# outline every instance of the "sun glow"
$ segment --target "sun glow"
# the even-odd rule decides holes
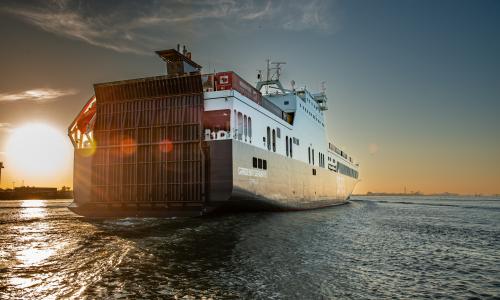
[[[66,167],[71,160],[71,147],[70,143],[61,132],[45,124],[37,123],[33,123],[14,129],[10,136],[6,146],[6,156],[10,166],[14,170],[22,176],[53,176]]]

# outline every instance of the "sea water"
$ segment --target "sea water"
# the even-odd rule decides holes
[[[132,298],[237,299],[325,299],[348,298],[354,299],[405,298],[500,298],[500,199],[460,197],[355,197],[348,204],[331,208],[297,212],[270,212],[233,214],[213,217],[168,219],[138,218],[91,220],[74,215],[66,207],[71,201],[54,200],[0,201],[0,299],[53,298]]]

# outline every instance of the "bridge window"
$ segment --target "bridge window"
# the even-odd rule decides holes
[[[266,170],[267,170],[267,160],[263,160],[263,169]]]
[[[257,158],[255,157],[253,157],[253,168],[257,168]]]

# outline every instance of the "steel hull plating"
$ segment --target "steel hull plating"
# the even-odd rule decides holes
[[[347,201],[355,185],[357,180],[327,169],[309,165],[305,163],[267,151],[239,141],[232,140],[208,141],[207,166],[207,200],[205,206],[201,209],[181,209],[168,206],[168,199],[165,200],[166,205],[157,205],[145,203],[131,203],[111,202],[107,204],[94,204],[89,197],[90,183],[80,181],[75,187],[75,201],[69,208],[74,212],[81,215],[92,217],[117,217],[140,216],[161,217],[184,216],[198,216],[219,211],[278,210],[299,210],[312,209],[342,204]],[[84,168],[90,165],[88,157],[77,154],[75,156],[76,172],[82,173],[89,172]],[[267,170],[253,168],[252,161],[254,157],[267,160]],[[316,169],[316,175],[312,174]]]
[[[346,203],[353,190],[357,180],[323,168],[314,167],[305,163],[267,151],[258,148],[239,141],[226,140],[210,142],[210,156],[216,155],[218,159],[212,159],[211,161],[209,205],[216,210],[224,209],[245,210],[249,209],[264,210],[299,210],[319,208]],[[267,160],[267,170],[253,168],[252,161],[253,157]],[[313,176],[313,169],[317,171]],[[212,164],[217,164],[216,169]]]

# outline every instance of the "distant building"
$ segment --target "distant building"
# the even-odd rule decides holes
[[[14,200],[37,199],[69,199],[73,197],[73,193],[68,187],[64,187],[59,191],[54,187],[35,187],[24,186],[20,187],[15,187],[14,189],[0,190],[0,200]]]
[[[53,187],[35,187],[24,186],[20,187],[15,187],[14,190],[15,192],[32,193],[52,193],[57,192],[57,188]]]

